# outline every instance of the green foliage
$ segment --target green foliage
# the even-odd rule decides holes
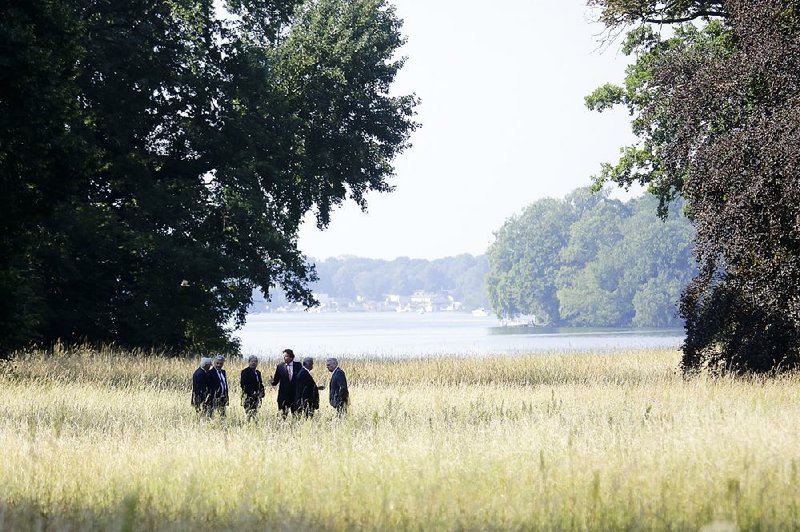
[[[647,280],[635,294],[632,301],[634,310],[633,325],[639,327],[666,327],[675,326],[678,322],[678,317],[675,311],[675,302],[679,300],[682,291],[685,285],[685,279],[673,278],[662,272]]]
[[[561,315],[565,322],[577,326],[594,326],[609,327],[629,324],[631,315],[630,308],[630,302],[624,299],[624,290],[619,288],[618,268],[611,267],[607,258],[608,253],[604,253],[597,261],[587,264],[583,269],[575,271],[565,286],[559,289],[558,294]]]
[[[489,301],[498,316],[511,317],[523,314],[534,314],[539,321],[547,323],[560,323],[557,294],[556,279],[560,265],[558,257],[561,250],[567,243],[569,227],[575,216],[574,208],[565,200],[544,199],[534,203],[525,209],[521,215],[512,216],[495,234],[495,240],[489,248],[487,254],[490,267],[486,280]]]
[[[635,28],[627,34],[622,50],[625,55],[634,55],[636,60],[628,66],[623,86],[605,84],[586,97],[585,101],[588,109],[601,112],[619,105],[625,106],[632,117],[631,128],[639,140],[636,144],[622,148],[620,158],[614,163],[602,163],[600,174],[594,177],[594,189],[598,190],[608,183],[614,183],[627,189],[635,183],[647,187],[648,191],[660,200],[658,209],[662,217],[666,215],[668,203],[680,195],[688,177],[688,169],[677,169],[666,162],[663,156],[665,144],[673,137],[677,126],[671,118],[670,108],[658,105],[658,99],[664,90],[653,78],[653,71],[670,58],[683,54],[719,57],[727,56],[732,48],[732,40],[729,32],[720,21],[711,21],[700,29],[690,24],[675,26],[673,35],[666,39],[649,26],[645,25]]]
[[[590,2],[603,8],[601,19],[612,29],[628,23],[651,23],[651,8],[657,4],[670,11],[671,37],[663,39],[645,24],[629,33],[625,51],[638,54],[627,71],[625,92],[602,87],[587,99],[588,106],[601,111],[615,104],[627,105],[633,117],[632,127],[640,142],[625,151],[617,165],[606,165],[597,183],[611,180],[625,187],[635,181],[645,184],[661,199],[661,208],[678,193],[687,200],[687,212],[697,227],[695,252],[701,271],[682,294],[680,311],[686,322],[683,366],[686,371],[705,367],[713,371],[776,372],[800,367],[800,297],[796,281],[800,274],[800,238],[798,234],[800,165],[797,158],[800,82],[800,20],[797,0],[748,0],[660,2],[629,2],[625,0],[599,0]],[[671,291],[668,284],[637,301],[643,310],[651,304],[645,302]],[[695,19],[703,20],[702,26],[680,24]]]
[[[690,280],[694,270],[690,251],[693,235],[693,228],[680,213],[680,206],[673,206],[664,221],[656,218],[654,198],[645,196],[625,203],[608,198],[607,190],[591,196],[585,188],[574,193],[565,200],[541,200],[528,207],[521,216],[513,217],[502,227],[489,251],[488,293],[493,309],[501,318],[533,313],[539,323],[580,326],[678,326],[677,303],[680,288]]]
[[[364,207],[364,192],[390,190],[391,159],[407,146],[416,98],[387,94],[401,63],[394,56],[401,43],[400,24],[392,8],[377,0],[340,1],[240,0],[227,2],[236,20],[217,20],[212,0],[137,0],[121,3],[86,2],[10,2],[0,22],[0,43],[4,50],[0,99],[0,235],[0,352],[29,342],[86,341],[177,350],[232,348],[229,326],[242,324],[254,287],[269,292],[279,285],[291,300],[314,305],[308,283],[316,279],[313,268],[297,249],[297,231],[305,212],[315,211],[320,226],[328,225],[331,209],[350,197]]]

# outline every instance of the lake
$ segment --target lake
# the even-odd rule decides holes
[[[246,325],[235,334],[241,339],[243,353],[278,358],[283,348],[292,348],[298,356],[390,356],[453,355],[474,356],[544,352],[597,351],[660,348],[678,348],[683,340],[683,329],[597,329],[506,327],[495,317],[479,317],[464,313],[326,313],[293,312],[256,314],[249,315]]]

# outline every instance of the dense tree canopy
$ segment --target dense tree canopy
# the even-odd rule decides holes
[[[568,203],[552,199],[545,199],[532,204],[519,215],[512,216],[497,232],[496,239],[487,252],[490,268],[487,278],[488,300],[499,317],[512,317],[524,314],[534,314],[544,323],[559,323],[556,277],[560,264],[557,258],[559,252],[566,244],[570,225],[575,216]]]
[[[697,227],[696,254],[701,271],[684,293],[681,310],[688,324],[683,363],[686,369],[704,367],[736,371],[776,371],[800,366],[800,202],[800,3],[796,0],[728,0],[717,4],[700,25],[677,25],[672,36],[663,38],[647,25],[630,31],[625,51],[637,51],[637,61],[629,68],[625,87],[604,86],[586,100],[597,110],[618,103],[629,105],[640,144],[626,150],[619,164],[606,166],[601,177],[626,184],[636,180],[649,184],[665,201],[679,192],[688,200],[688,212]],[[688,18],[701,2],[675,2],[674,19]],[[608,15],[626,2],[609,0],[603,3]],[[633,11],[627,22],[648,22]]]
[[[350,197],[364,207],[364,192],[390,190],[391,159],[406,146],[413,123],[414,96],[389,96],[389,87],[403,62],[394,56],[402,42],[399,19],[384,0],[228,0],[228,16],[217,16],[213,0],[132,0],[124,2],[18,0],[4,3],[0,19],[0,187],[0,350],[4,352],[29,342],[75,341],[112,342],[128,346],[217,349],[231,346],[228,323],[241,324],[254,287],[267,291],[280,285],[292,300],[314,303],[307,284],[315,279],[314,271],[297,248],[297,229],[305,213],[313,210],[321,227],[327,225],[332,208]]]
[[[584,188],[571,194],[565,200],[545,199],[533,203],[520,215],[511,217],[496,234],[496,240],[488,250],[489,270],[487,277],[488,296],[494,310],[501,317],[534,315],[537,323],[556,325],[670,327],[680,325],[677,304],[681,289],[696,272],[690,252],[694,233],[688,221],[680,212],[680,205],[674,205],[663,220],[655,215],[656,199],[643,197],[625,203],[609,198],[606,190],[594,195]]]

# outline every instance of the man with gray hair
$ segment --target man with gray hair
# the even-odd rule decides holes
[[[210,397],[209,382],[209,372],[212,362],[209,357],[201,357],[199,366],[195,371],[192,378],[192,395],[191,402],[198,414],[209,416]]]
[[[332,357],[326,359],[326,367],[331,374],[331,378],[329,384],[329,401],[331,406],[336,409],[338,415],[342,416],[346,414],[349,401],[349,394],[346,377],[344,372],[339,366],[338,360]]]
[[[304,357],[302,364],[303,367],[297,375],[295,385],[295,408],[298,413],[302,412],[306,418],[310,418],[314,416],[314,411],[319,409],[319,391],[324,389],[324,386],[317,386],[310,372],[313,369],[314,361],[312,357]]]
[[[213,416],[213,412],[218,412],[221,417],[225,417],[225,408],[228,404],[229,400],[229,388],[225,370],[223,368],[225,358],[222,354],[218,354],[214,359],[213,367],[209,372],[209,387],[211,399],[211,408],[208,416]]]
[[[265,395],[265,390],[260,370],[256,370],[259,360],[257,356],[252,355],[248,357],[248,366],[241,371],[240,378],[240,385],[242,396],[242,404],[247,415],[248,420],[254,419],[262,400]]]

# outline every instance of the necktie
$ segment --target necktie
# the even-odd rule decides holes
[[[289,381],[291,381],[293,376],[292,366],[288,364],[287,365],[287,369]]]
[[[217,370],[220,379],[221,387],[221,392],[223,396],[227,395],[226,390],[226,384],[224,374],[219,370]]]

